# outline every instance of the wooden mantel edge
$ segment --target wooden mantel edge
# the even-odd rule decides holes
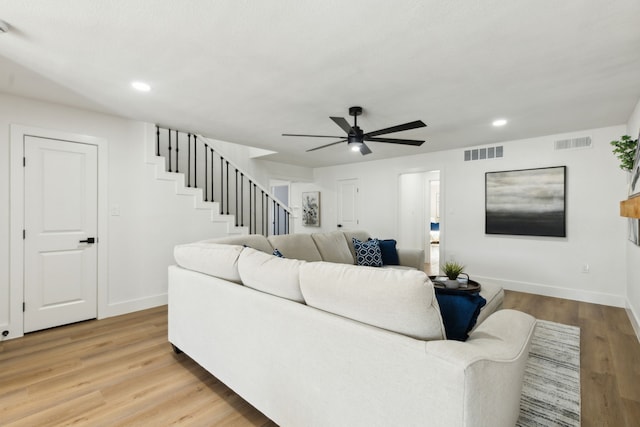
[[[620,216],[632,218],[640,218],[640,197],[637,196],[620,202]]]

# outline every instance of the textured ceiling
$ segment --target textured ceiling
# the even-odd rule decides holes
[[[218,0],[173,1],[169,0],[1,0],[0,17],[12,27],[9,33],[0,36],[0,91],[66,104],[201,133],[209,137],[277,151],[267,159],[308,166],[332,165],[476,145],[626,123],[640,95],[640,0],[564,0],[482,1],[280,0],[276,1]],[[365,132],[420,119],[429,126],[388,136],[428,140],[421,148],[370,142],[373,154],[365,156],[348,151],[346,143],[310,153],[304,151],[332,140],[280,136],[284,133],[341,135],[341,131],[328,116],[348,117],[348,106],[361,105],[365,111],[358,121]],[[128,86],[135,79],[147,81],[153,90],[143,95]],[[490,121],[501,116],[510,121],[505,128],[493,128]]]

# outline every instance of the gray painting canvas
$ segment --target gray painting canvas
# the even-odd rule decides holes
[[[495,234],[524,235],[541,236],[566,237],[565,192],[565,186],[566,166],[557,167],[486,173],[486,234]]]

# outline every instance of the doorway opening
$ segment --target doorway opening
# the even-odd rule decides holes
[[[431,275],[437,275],[439,270],[441,226],[440,215],[440,170],[401,174],[399,180],[398,246],[402,247],[423,249],[425,254],[425,262],[424,271]]]

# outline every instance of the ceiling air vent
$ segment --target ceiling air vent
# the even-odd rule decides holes
[[[592,148],[592,142],[591,137],[586,137],[582,137],[569,139],[557,140],[555,141],[554,146],[555,150],[576,149]]]

